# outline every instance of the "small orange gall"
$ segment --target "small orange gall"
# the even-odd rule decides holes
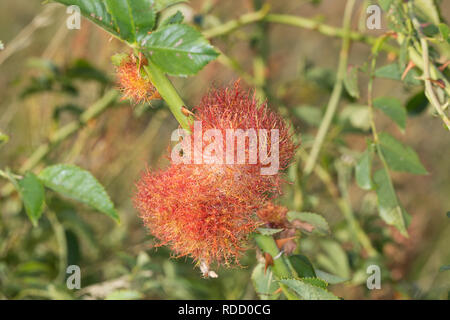
[[[150,80],[144,77],[141,73],[141,64],[145,64],[145,60],[139,60],[139,64],[137,66],[134,56],[123,59],[119,66],[116,69],[118,87],[123,95],[123,99],[130,99],[134,104],[147,103],[153,100],[161,98],[158,92]]]

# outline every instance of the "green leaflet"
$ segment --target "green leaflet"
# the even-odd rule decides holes
[[[279,293],[273,294],[278,290],[279,286],[271,269],[264,271],[265,267],[263,263],[258,263],[252,273],[251,277],[254,288],[256,292],[261,300],[273,300],[279,298]]]
[[[398,99],[385,97],[381,97],[374,100],[373,103],[374,107],[379,109],[385,113],[389,117],[399,126],[402,131],[404,131],[406,124],[407,112]]]
[[[141,39],[151,31],[155,24],[155,13],[153,9],[153,0],[106,0],[108,11],[110,12],[116,28],[122,39],[130,43],[135,43]]]
[[[17,181],[18,190],[24,204],[25,210],[33,225],[33,226],[37,226],[39,218],[41,217],[44,208],[45,200],[45,192],[44,187],[35,174],[31,172],[27,172],[23,178],[23,179]]]
[[[358,84],[358,69],[355,67],[349,67],[345,76],[344,81],[344,85],[347,91],[350,95],[351,96],[356,99],[359,99],[360,95]]]
[[[395,171],[407,172],[415,174],[426,174],[428,173],[422,164],[418,156],[414,150],[410,147],[404,145],[390,135],[384,132],[379,134],[379,145],[389,167],[391,169]]]
[[[119,222],[119,217],[108,195],[102,185],[87,171],[72,165],[59,164],[45,168],[38,176],[45,186],[53,190],[58,193],[86,204],[99,211],[104,213]]]
[[[373,146],[369,144],[368,148],[363,152],[356,165],[355,169],[355,173],[356,181],[359,187],[365,190],[372,190],[373,186],[371,178],[372,163],[374,151]]]
[[[119,39],[125,41],[131,46],[145,51],[148,58],[165,73],[177,76],[193,75],[218,56],[218,54],[200,32],[190,26],[181,23],[183,16],[178,13],[157,30],[154,30],[156,22],[156,12],[160,11],[169,6],[184,1],[174,0],[169,1],[157,0],[52,0],[69,6],[74,5],[79,7],[82,14],[89,19]]]
[[[307,212],[298,212],[290,211],[287,215],[289,221],[298,220],[302,221],[300,222],[305,222],[313,227],[312,233],[316,233],[320,235],[327,235],[330,233],[330,229],[328,224],[327,222],[321,215],[313,213]]]
[[[57,2],[69,6],[75,5],[80,8],[81,14],[101,27],[110,33],[119,38],[121,37],[119,33],[116,28],[112,18],[107,8],[105,0],[52,0],[53,2]]]
[[[307,277],[309,278],[316,277],[316,274],[313,266],[309,260],[306,256],[299,254],[295,254],[297,255],[292,255],[288,258],[292,266],[296,272],[298,276],[303,278]]]
[[[154,0],[52,0],[68,6],[75,5],[79,7],[82,14],[86,17],[110,33],[122,40],[126,41],[131,44],[135,43],[153,29],[155,22]]]
[[[284,229],[265,228],[264,228],[258,228],[257,230],[260,234],[264,235],[269,236],[276,234],[284,230]]]
[[[218,56],[218,54],[201,33],[190,26],[183,24],[173,24],[164,27],[143,38],[140,44],[145,52],[148,59],[158,66],[165,72],[171,75],[180,76],[185,76],[195,74],[207,64]]]
[[[381,67],[375,70],[375,76],[379,78],[383,78],[401,81],[403,70],[400,70],[398,63],[393,63]],[[420,80],[416,79],[417,76],[418,78],[418,73],[415,69],[411,69],[408,73],[404,79],[404,83],[412,85],[419,85],[421,84]]]
[[[308,280],[307,281],[298,279],[280,279],[279,282],[286,285],[294,291],[301,299],[308,300],[337,300],[340,299],[333,294],[322,287],[311,284],[312,281]]]
[[[405,236],[407,236],[406,226],[403,209],[400,205],[390,180],[389,174],[384,168],[375,172],[374,176],[374,180],[375,188],[377,194],[378,200],[378,206],[380,215],[383,220],[388,224],[394,226]]]

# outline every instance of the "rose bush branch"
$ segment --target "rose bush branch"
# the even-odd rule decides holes
[[[425,84],[425,92],[427,97],[431,104],[435,109],[439,116],[442,120],[447,129],[450,130],[450,121],[445,112],[444,113],[445,107],[449,103],[448,98],[445,105],[442,105],[434,90],[433,86],[431,81],[433,80],[431,75],[430,68],[431,63],[430,62],[428,42],[422,30],[420,23],[414,14],[414,10],[413,6],[411,2],[409,2],[408,7],[413,25],[419,37],[420,46],[422,51],[422,58],[423,80]],[[449,89],[448,83],[446,88]]]

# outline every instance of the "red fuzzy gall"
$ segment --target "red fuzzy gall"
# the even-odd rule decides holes
[[[234,183],[230,175],[221,173],[221,169],[213,166],[181,165],[173,165],[166,170],[155,173],[145,172],[137,185],[137,193],[135,199],[135,205],[149,231],[160,241],[160,245],[169,245],[177,256],[189,256],[200,263],[204,263],[208,266],[213,262],[222,263],[227,265],[237,261],[245,247],[245,241],[248,235],[255,230],[259,223],[254,218],[253,212],[261,205],[260,200],[256,195]]]
[[[271,150],[271,131],[275,130],[279,133],[277,138],[279,147],[279,162],[280,170],[285,169],[291,162],[298,146],[293,142],[289,127],[281,116],[269,108],[266,102],[260,102],[252,91],[244,91],[237,80],[232,88],[213,89],[204,97],[199,105],[194,108],[195,116],[196,120],[202,122],[202,130],[217,129],[223,131],[222,135],[226,140],[226,133],[227,129],[254,130],[258,135],[258,149],[262,143],[267,143],[267,150]],[[265,130],[267,134],[264,140],[259,134],[260,130]],[[264,166],[258,158],[257,167]],[[249,146],[247,145],[246,153],[248,158]],[[191,132],[195,129],[192,125]],[[224,144],[228,143],[224,140]]]

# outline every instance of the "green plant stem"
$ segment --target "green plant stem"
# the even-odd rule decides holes
[[[238,19],[232,20],[213,28],[203,31],[203,34],[207,39],[225,35],[230,33],[239,28],[246,25],[262,21],[268,13],[270,9],[270,5],[265,4],[260,10],[246,14],[242,15]]]
[[[343,21],[343,28],[345,32],[343,38],[341,51],[340,52],[336,82],[333,88],[331,96],[323,119],[322,120],[316,137],[309,156],[305,164],[304,173],[305,177],[309,176],[313,170],[318,158],[319,154],[333,118],[336,112],[343,90],[343,82],[346,74],[350,45],[351,41],[350,36],[351,19],[355,0],[348,0],[345,9]]]
[[[229,34],[243,26],[261,21],[292,26],[315,31],[327,36],[343,38],[346,33],[344,28],[338,28],[313,19],[298,16],[283,14],[276,14],[268,13],[267,7],[263,7],[261,10],[243,15],[239,19],[231,20],[219,26],[203,31],[203,35],[207,38],[213,38]],[[372,36],[362,34],[351,30],[348,36],[352,41],[356,41],[372,45],[376,42],[376,38]],[[384,44],[382,48],[383,51],[398,53],[398,48],[388,44]]]
[[[190,118],[183,114],[182,109],[185,105],[183,101],[178,94],[176,90],[170,81],[164,73],[155,65],[148,58],[148,65],[144,67],[145,70],[150,80],[156,88],[163,99],[164,99],[172,113],[183,129],[190,131]]]
[[[120,94],[117,90],[110,90],[102,97],[93,104],[85,111],[81,114],[79,119],[71,122],[57,130],[54,135],[50,138],[48,142],[44,143],[37,148],[19,169],[19,174],[22,174],[34,168],[61,142],[70,136],[74,134],[91,120],[97,117],[116,102]],[[9,196],[14,190],[14,188],[10,183],[1,189],[0,196],[5,197]]]
[[[24,178],[22,176],[11,173],[8,174],[8,173],[0,169],[0,177],[2,177],[8,180],[10,180],[11,177],[15,179],[20,179]]]
[[[254,238],[256,243],[263,253],[269,253],[273,259],[273,263],[270,267],[274,274],[278,279],[288,278],[292,278],[293,276],[283,256],[279,256],[280,252],[273,237],[260,234],[254,234]],[[279,284],[282,290],[286,297],[290,300],[298,300],[298,297],[293,293],[285,285]]]
[[[345,28],[339,28],[328,25],[315,20],[303,17],[283,14],[269,14],[265,16],[264,20],[268,22],[283,24],[302,28],[304,29],[313,30],[327,36],[343,38],[348,37],[353,41],[362,42],[371,45],[375,42],[376,38],[353,31],[347,32]],[[397,48],[388,44],[385,44],[382,49],[388,52],[398,52]]]

